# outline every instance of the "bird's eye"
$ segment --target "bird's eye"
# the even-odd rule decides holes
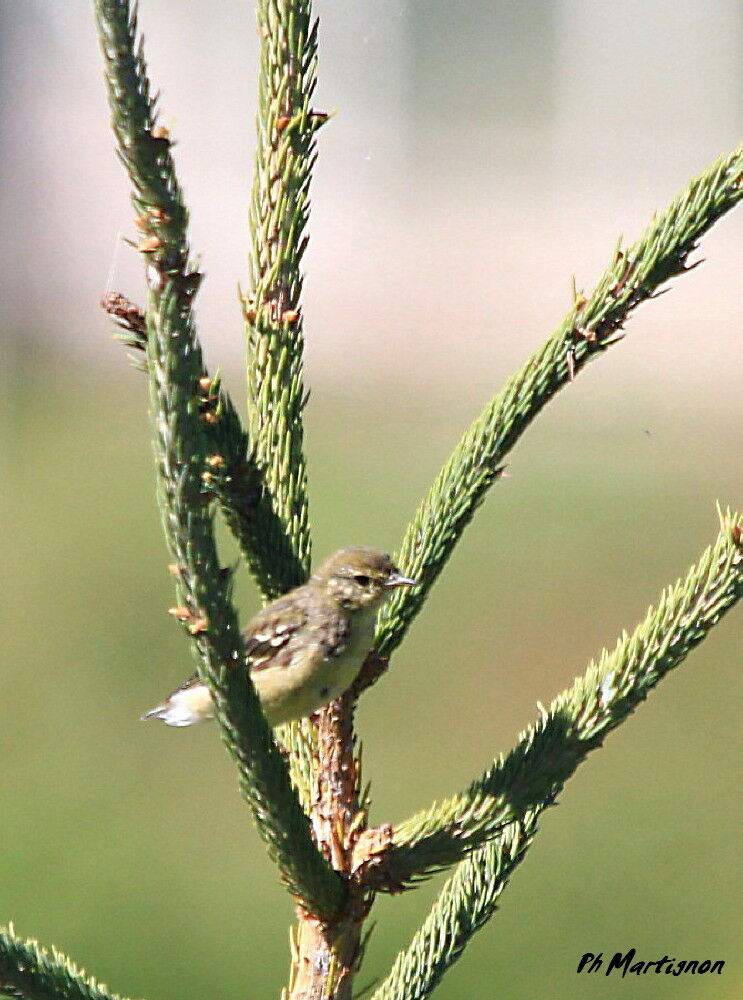
[[[354,581],[362,587],[367,587],[370,582],[370,578],[365,575],[354,575]]]

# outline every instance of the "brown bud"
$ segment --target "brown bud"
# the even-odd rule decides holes
[[[295,323],[298,319],[300,314],[298,310],[285,310],[282,315],[282,321],[290,324]]]
[[[170,136],[169,130],[166,126],[158,125],[153,128],[150,133],[153,139],[160,140],[169,140]]]
[[[213,381],[209,376],[203,376],[198,380],[198,384],[201,389],[206,392],[210,389]]]
[[[378,827],[366,829],[358,839],[354,852],[355,856],[352,863],[352,871],[357,870],[365,859],[379,855],[389,850],[392,843],[392,827],[388,824],[384,824]]]
[[[587,328],[575,328],[574,334],[591,343],[595,342],[597,338],[596,330],[589,327]]]
[[[150,207],[148,210],[149,215],[154,219],[164,224],[166,224],[172,221],[170,216],[161,208],[157,207]]]
[[[176,606],[168,609],[168,614],[181,620],[188,620],[191,616],[191,612],[186,606]]]
[[[163,246],[162,240],[158,237],[153,235],[145,238],[140,241],[137,248],[140,252],[147,253],[154,252]]]
[[[223,464],[224,460],[222,456],[218,454],[214,454],[206,457],[206,464],[212,467],[217,467]]]
[[[291,120],[290,116],[285,115],[279,116],[276,121],[276,128],[278,132],[283,132],[289,124]]]
[[[170,574],[176,577],[180,576],[182,571],[178,564],[174,563],[170,563],[167,568]]]
[[[208,619],[205,617],[193,617],[188,624],[188,631],[193,635],[197,635],[202,633],[208,628]]]

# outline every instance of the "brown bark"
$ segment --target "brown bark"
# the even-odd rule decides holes
[[[292,968],[288,996],[290,1000],[350,1000],[359,957],[362,928],[371,904],[371,896],[353,877],[354,849],[366,823],[366,816],[359,799],[360,767],[354,752],[353,716],[354,700],[350,692],[319,711],[314,717],[318,732],[318,752],[310,817],[316,841],[335,869],[348,879],[348,894],[345,908],[332,923],[324,923],[298,908],[298,922],[293,938]]]

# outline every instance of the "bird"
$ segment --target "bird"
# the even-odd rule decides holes
[[[376,614],[383,603],[397,588],[417,586],[417,580],[402,575],[388,554],[372,547],[352,546],[338,550],[323,562],[306,583],[288,592],[259,611],[243,631],[245,661],[269,724],[273,727],[307,716],[340,695],[351,685],[373,643]],[[214,717],[214,708],[208,687],[195,675],[167,697],[164,702],[143,715],[142,719],[156,718],[173,727],[186,727]]]

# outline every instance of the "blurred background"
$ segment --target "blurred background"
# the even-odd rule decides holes
[[[96,302],[106,288],[144,300],[125,177],[114,155],[90,5],[85,0],[4,2],[0,4],[2,440],[3,628],[0,920],[65,951],[116,990],[134,997],[277,997],[287,971],[289,906],[236,791],[235,776],[211,726],[179,731],[136,720],[193,669],[180,630],[164,612],[173,598],[154,495],[144,379],[129,366]],[[630,242],[688,179],[738,142],[743,118],[743,4],[734,0],[528,2],[377,0],[348,5],[316,0],[322,24],[317,106],[338,111],[320,136],[306,281],[307,435],[316,554],[353,542],[395,548],[419,499],[470,419],[570,308],[572,280],[590,290],[621,235]],[[717,532],[715,501],[741,505],[741,216],[722,221],[700,248],[707,262],[632,319],[627,338],[561,394],[513,452],[509,472],[476,518],[384,682],[364,697],[359,723],[378,822],[395,821],[468,783],[563,688],[694,560]],[[741,615],[738,609],[576,775],[502,899],[502,909],[442,985],[438,996],[698,998],[728,1000],[743,991],[740,757]],[[141,0],[148,57],[192,213],[192,243],[207,273],[198,313],[209,366],[222,366],[235,399],[243,397],[237,281],[245,282],[257,43],[250,3]],[[641,958],[724,959],[722,977],[626,981],[575,977],[581,954],[634,948]],[[400,899],[381,899],[361,986],[384,974],[441,887],[437,879]],[[254,589],[241,578],[239,599],[246,618],[258,607]]]

